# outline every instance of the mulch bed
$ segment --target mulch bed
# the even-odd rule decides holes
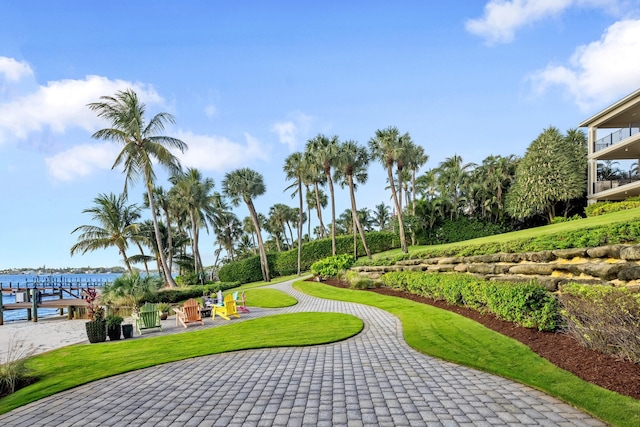
[[[408,293],[387,288],[375,288],[367,291],[404,298],[453,312],[478,322],[486,327],[518,341],[528,346],[533,351],[557,366],[570,372],[586,381],[596,384],[602,387],[636,399],[640,399],[640,365],[597,352],[583,347],[574,339],[568,335],[558,332],[543,332],[533,329],[524,328],[509,322],[498,319],[493,314],[483,314],[471,309],[448,304],[442,301],[437,301]],[[336,280],[327,280],[322,283],[334,286],[347,288],[349,284]]]

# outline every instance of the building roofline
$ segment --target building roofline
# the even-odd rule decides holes
[[[637,97],[640,97],[640,89],[637,90],[628,95],[614,103],[608,107],[589,118],[581,122],[577,127],[587,127],[594,122],[613,111],[622,105]]]

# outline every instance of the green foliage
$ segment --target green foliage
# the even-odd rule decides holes
[[[107,327],[113,326],[117,326],[121,325],[124,320],[124,318],[120,316],[114,315],[109,315],[105,318]]]
[[[584,194],[586,173],[586,136],[580,131],[571,130],[567,132],[567,136],[563,136],[556,127],[547,128],[530,144],[525,155],[519,163],[516,169],[515,181],[508,192],[506,200],[506,210],[512,217],[520,219],[530,217],[536,214],[544,214],[550,222],[555,215],[555,205],[560,202],[568,202],[572,199],[580,197]]]
[[[237,282],[241,284],[264,280],[263,278],[259,254],[244,259],[226,264],[220,268],[218,275],[221,281],[226,282]],[[267,260],[271,277],[277,277],[279,274],[275,268],[277,256],[274,252],[267,254]]]
[[[324,278],[333,277],[337,277],[340,271],[348,269],[354,264],[354,260],[353,256],[346,254],[339,254],[341,255],[332,256],[316,262],[312,264],[310,269],[312,274]]]
[[[557,327],[558,311],[558,306],[556,298],[541,286],[534,283],[511,283],[493,282],[477,279],[472,276],[464,274],[445,274],[404,271],[388,273],[382,276],[382,282],[389,287],[436,300],[443,300],[450,304],[463,305],[481,311],[488,311],[505,320],[513,322],[528,328],[536,328],[540,330],[553,330]]]
[[[239,282],[217,282],[212,284],[191,286],[190,287],[174,289],[163,289],[155,294],[149,295],[143,302],[158,303],[164,303],[173,304],[178,303],[190,298],[196,298],[216,293],[220,290],[224,291],[239,286]]]
[[[31,349],[24,346],[24,342],[17,339],[15,334],[10,337],[4,358],[0,358],[0,396],[13,393],[22,383],[29,379],[31,373],[26,364],[26,358],[31,355]]]
[[[616,212],[624,210],[633,209],[640,207],[640,198],[635,197],[619,202],[600,202],[590,205],[585,208],[585,213],[587,217],[599,216],[604,214]]]
[[[181,287],[200,284],[199,283],[199,278],[197,273],[193,272],[185,274],[184,274],[175,278],[176,283]]]
[[[465,216],[461,216],[457,218],[444,220],[432,229],[419,234],[419,241],[424,241],[428,244],[442,244],[463,241],[481,237],[499,234],[511,231],[507,226],[480,219],[469,218]]]
[[[582,219],[582,217],[581,216],[576,214],[570,217],[557,216],[553,218],[554,219],[550,222],[553,224],[564,222],[572,221]]]
[[[163,284],[162,278],[155,276],[143,276],[136,272],[124,275],[115,279],[113,283],[106,285],[100,297],[101,302],[114,306],[135,308],[139,306],[157,293]]]
[[[242,283],[248,283],[262,280],[258,256],[244,259],[226,264],[219,269],[219,278],[223,281],[236,281]],[[266,254],[269,261],[269,268],[273,277],[297,274],[297,248],[286,251]],[[301,271],[308,271],[314,262],[330,256],[332,252],[331,239],[327,238],[304,243],[301,252]],[[383,252],[398,246],[399,242],[395,234],[388,232],[370,232],[365,234],[371,253]],[[353,254],[353,236],[336,236],[336,243],[337,254]],[[356,247],[359,255],[364,255],[365,251],[359,239]]]
[[[606,286],[587,286],[574,284],[564,286],[560,295],[560,301],[562,305],[562,314],[566,324],[567,331],[582,345],[600,352],[629,360],[635,363],[640,363],[640,293],[631,291],[627,288],[617,288]]]

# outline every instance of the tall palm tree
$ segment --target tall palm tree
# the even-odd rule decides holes
[[[352,220],[355,226],[354,233],[358,232],[368,258],[371,259],[371,254],[367,244],[362,225],[359,220],[358,215],[358,211],[356,206],[355,191],[356,183],[365,184],[368,178],[367,170],[370,157],[366,148],[357,144],[357,142],[350,140],[340,144],[336,164],[336,178],[342,180],[341,185],[348,185],[350,193]],[[354,244],[354,254],[357,254],[357,249]]]
[[[223,188],[223,192],[231,201],[234,206],[238,206],[241,200],[246,204],[253,222],[257,236],[261,262],[263,277],[266,282],[270,282],[269,268],[264,245],[261,234],[258,216],[252,199],[267,192],[263,177],[260,173],[248,168],[240,168],[226,174],[222,184]]]
[[[388,178],[397,215],[398,220],[401,249],[404,253],[408,253],[408,249],[402,217],[401,205],[398,196],[394,183],[393,168],[398,159],[403,157],[405,146],[401,144],[399,130],[395,127],[388,127],[387,129],[381,130],[376,130],[375,135],[369,142],[369,146],[372,158],[378,159],[387,170]]]
[[[331,176],[332,168],[335,167],[336,158],[338,154],[338,136],[328,137],[320,134],[308,141],[306,147],[306,152],[310,154],[317,164],[321,165],[327,180],[330,194],[332,219],[331,231],[332,245],[332,255],[336,255],[335,212],[335,196],[332,177]]]
[[[416,195],[416,174],[417,170],[421,167],[428,161],[429,157],[425,152],[424,147],[417,145],[413,144],[407,157],[407,165],[410,170],[411,174],[412,207],[412,214],[415,215]]]
[[[158,134],[164,130],[167,123],[175,123],[174,117],[168,113],[158,113],[147,122],[145,118],[146,105],[140,102],[136,93],[131,88],[124,91],[119,91],[113,96],[101,96],[101,102],[92,103],[87,106],[100,117],[110,122],[111,127],[100,130],[93,134],[93,138],[117,142],[123,145],[123,149],[117,156],[112,168],[123,165],[125,175],[124,194],[127,194],[128,183],[134,183],[142,176],[146,185],[147,193],[162,267],[168,286],[177,287],[167,264],[161,240],[153,193],[153,185],[155,178],[155,173],[153,167],[154,162],[168,169],[171,174],[176,174],[181,168],[179,160],[169,149],[174,148],[182,152],[187,149],[187,145],[179,139]]]
[[[218,200],[220,197],[217,193],[212,193],[214,186],[214,181],[210,178],[203,178],[201,173],[197,169],[189,168],[184,174],[174,175],[169,179],[174,184],[170,191],[173,203],[185,211],[187,216],[189,225],[191,226],[192,250],[194,261],[194,272],[197,274],[204,274],[204,270],[199,249],[199,231],[202,227],[208,232],[208,223],[213,223],[222,214],[217,210],[220,206]]]
[[[157,214],[164,214],[164,219],[166,224],[167,236],[167,254],[166,261],[168,270],[172,272],[172,266],[174,255],[174,248],[172,224],[172,207],[170,201],[170,197],[167,191],[166,192],[162,186],[153,186],[153,196],[158,212]],[[145,197],[143,205],[146,209],[150,208],[149,203],[149,199]]]
[[[445,159],[438,167],[438,185],[440,189],[440,193],[441,197],[449,200],[451,204],[450,219],[454,217],[458,218],[460,213],[460,203],[463,196],[462,189],[469,175],[469,170],[475,165],[472,163],[463,164],[463,158],[455,153],[454,156]]]
[[[71,256],[78,252],[83,254],[97,250],[116,246],[121,256],[129,273],[133,272],[129,258],[126,252],[130,241],[140,242],[145,239],[139,232],[139,225],[135,221],[140,218],[140,208],[136,205],[127,205],[127,196],[123,193],[118,196],[112,194],[101,194],[94,199],[94,206],[83,210],[82,213],[89,213],[98,225],[82,225],[73,230],[72,234],[80,231],[77,241],[70,249]]]
[[[286,205],[281,203],[277,203],[270,207],[269,212],[269,221],[274,225],[278,232],[282,232],[283,239],[286,246],[290,246],[287,238],[286,227],[288,217],[290,214],[290,207]],[[291,246],[294,244],[291,242]]]
[[[301,252],[303,216],[303,203],[302,186],[305,179],[306,171],[306,163],[304,160],[304,155],[300,152],[296,152],[291,154],[285,159],[285,163],[283,169],[288,180],[294,180],[294,182],[288,189],[295,185],[296,189],[292,194],[292,198],[298,195],[299,207],[298,234],[297,272],[298,277],[301,273]]]

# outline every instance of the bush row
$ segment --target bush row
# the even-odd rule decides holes
[[[626,199],[628,200],[617,202],[600,202],[590,205],[585,208],[585,213],[587,217],[599,216],[604,214],[616,212],[624,210],[632,209],[640,207],[640,197],[635,197],[631,198]]]
[[[352,255],[344,254],[333,256],[317,261],[311,265],[310,270],[313,275],[323,278],[333,277],[337,277],[338,273],[351,267],[354,263],[354,259]]]
[[[190,298],[195,298],[202,297],[203,294],[208,295],[217,293],[220,289],[222,291],[239,286],[239,283],[235,282],[218,282],[213,284],[199,285],[194,285],[183,288],[159,290],[157,293],[149,294],[144,298],[144,302],[157,303],[167,303],[171,304],[180,302]]]
[[[504,233],[513,230],[508,225],[498,224],[480,219],[470,218],[463,215],[456,219],[447,219],[437,224],[431,229],[424,229],[417,233],[418,235],[419,244],[433,245],[451,243],[482,237]]]
[[[369,265],[392,265],[401,260],[427,258],[447,256],[469,256],[502,253],[533,252],[547,250],[603,246],[604,245],[634,243],[640,241],[640,219],[624,223],[618,223],[553,234],[548,234],[540,237],[509,240],[471,245],[463,245],[446,248],[429,248],[407,254],[402,254],[380,259],[367,263]]]
[[[221,281],[247,283],[262,280],[259,255],[242,260],[228,263],[221,267],[218,274]],[[297,273],[297,248],[286,251],[267,254],[270,273],[271,277],[285,276]],[[313,263],[332,255],[332,247],[331,238],[308,242],[303,244],[301,254],[301,271],[308,271]],[[365,234],[371,253],[382,252],[399,246],[399,242],[395,234],[388,232],[370,232]],[[353,236],[337,236],[336,241],[336,254],[353,254]],[[359,238],[357,244],[358,257],[366,254]]]
[[[527,328],[536,328],[540,330],[553,330],[557,328],[559,313],[558,303],[556,297],[534,282],[528,283],[512,283],[494,282],[478,279],[465,274],[446,274],[415,272],[390,272],[381,277],[383,284],[389,287],[436,300],[443,300],[450,304],[463,305],[482,312],[487,311],[493,313],[499,318],[516,323]]]
[[[559,297],[562,307],[561,311],[567,331],[572,336],[582,345],[600,352],[629,360],[635,363],[640,363],[640,293],[631,291],[626,288],[617,288],[605,286],[587,286],[574,284],[564,286]]]

